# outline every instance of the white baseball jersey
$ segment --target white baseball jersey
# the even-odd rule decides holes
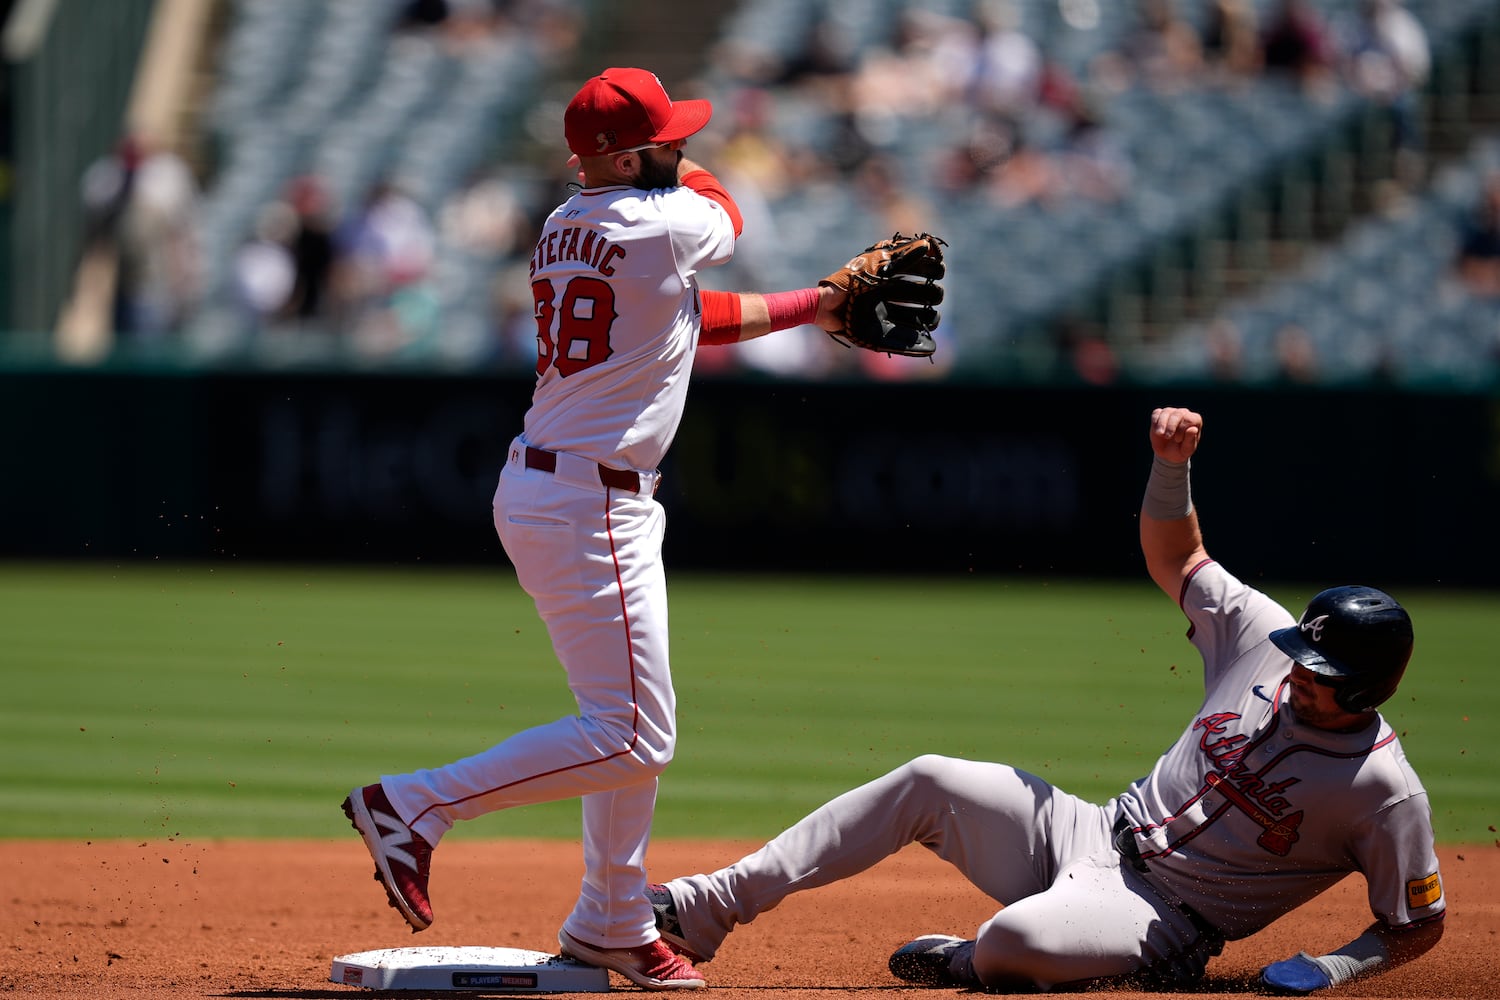
[[[666,513],[653,496],[657,466],[670,445],[682,414],[701,322],[695,275],[702,268],[727,262],[734,250],[734,223],[725,207],[687,186],[653,191],[618,186],[581,190],[550,215],[536,246],[531,269],[538,334],[537,385],[522,433],[512,444],[493,501],[495,527],[521,585],[533,599],[578,706],[578,714],[514,734],[486,751],[444,766],[381,779],[387,794],[406,822],[433,846],[456,821],[511,807],[578,796],[582,804],[584,871],[579,899],[562,926],[573,938],[600,948],[634,948],[657,938],[646,890],[645,860],[659,775],[675,752],[675,702],[669,663],[666,581],[661,559]]]
[[[703,268],[724,263],[732,256],[735,238],[729,216],[721,206],[686,187],[647,192],[622,186],[582,190],[554,211],[545,224],[530,267],[538,327],[538,380],[522,436],[527,444],[547,450],[575,454],[606,465],[648,471],[655,469],[671,444],[682,414],[699,330],[699,306],[694,275]]]

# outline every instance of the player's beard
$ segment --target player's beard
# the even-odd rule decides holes
[[[1319,708],[1316,700],[1313,696],[1293,687],[1289,696],[1289,701],[1294,714],[1302,723],[1318,727],[1326,724],[1329,713]]]
[[[1294,679],[1288,697],[1291,709],[1299,722],[1320,729],[1337,732],[1361,730],[1371,721],[1367,715],[1350,713],[1334,703],[1332,694],[1323,695],[1320,691],[1332,691],[1327,688],[1320,689],[1309,683],[1298,684]]]
[[[647,190],[678,187],[678,162],[682,156],[681,151],[672,151],[669,159],[665,157],[658,159],[655,150],[643,151],[640,168],[637,178],[638,187]]]

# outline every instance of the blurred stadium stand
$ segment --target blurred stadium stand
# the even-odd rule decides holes
[[[1199,80],[1165,90],[1135,77],[1114,91],[1093,94],[1105,122],[1131,154],[1134,178],[1122,197],[1112,202],[998,204],[988,193],[934,191],[933,228],[953,240],[949,333],[959,343],[962,366],[1044,379],[1080,374],[1066,352],[1080,342],[1102,346],[1119,366],[1083,377],[1271,379],[1259,329],[1303,306],[1321,368],[1316,377],[1337,380],[1384,375],[1426,380],[1450,368],[1460,345],[1442,349],[1446,363],[1429,356],[1406,357],[1413,340],[1387,323],[1420,329],[1427,321],[1468,349],[1465,384],[1494,376],[1493,320],[1484,303],[1471,300],[1449,282],[1453,240],[1464,206],[1436,213],[1426,188],[1399,206],[1386,205],[1394,172],[1388,120],[1372,101],[1339,84],[1312,95],[1295,80],[1266,73],[1227,81]],[[1497,124],[1496,53],[1499,8],[1482,0],[1414,0],[1406,6],[1424,23],[1434,67],[1423,96],[1433,163],[1465,157],[1472,142]],[[900,13],[919,7],[894,0],[854,6],[752,0],[726,25],[741,75],[718,73],[720,92],[775,80],[809,35],[833,29],[848,65],[859,66],[866,51],[899,48]],[[1134,5],[1017,0],[1014,14],[1045,54],[1076,80],[1088,79],[1101,57],[1123,49],[1137,22]],[[1369,229],[1423,234],[1404,255],[1403,310],[1361,293],[1358,249]],[[840,108],[824,102],[809,109],[803,95],[772,83],[774,134],[790,146],[835,136]],[[787,194],[772,212],[794,235],[778,284],[815,269],[820,248],[802,191]],[[908,121],[872,136],[894,152],[955,142],[961,125],[946,110],[934,121]],[[1243,367],[1214,368],[1204,329],[1246,326]],[[1328,258],[1321,295],[1306,294],[1301,261]],[[920,8],[970,19],[989,4],[954,1]],[[1200,29],[1206,27],[1208,0],[1181,0],[1176,10]],[[1353,3],[1313,3],[1329,20],[1350,14]],[[1054,125],[1039,114],[1033,122],[1043,134]],[[1264,0],[1253,5],[1267,17],[1276,3]],[[907,179],[922,183],[920,164]]]
[[[9,224],[1,235],[7,256],[0,297],[7,305],[4,327],[33,341],[46,338],[55,324],[81,257],[84,220],[78,192],[80,179],[88,162],[116,144],[130,107],[131,87],[152,19],[154,0],[123,0],[103,6],[74,3],[51,4],[16,0],[8,5],[3,40],[7,69],[4,82],[5,182],[0,193],[0,219]],[[79,76],[78,66],[89,66],[89,73]]]
[[[748,177],[755,165],[734,142],[748,134],[778,151],[781,173],[739,187],[763,229],[725,281],[794,288],[835,266],[852,244],[881,236],[892,218],[921,220],[952,243],[949,297],[941,338],[952,366],[925,377],[1036,381],[1205,379],[1268,385],[1291,378],[1340,383],[1379,379],[1399,385],[1493,386],[1500,361],[1497,307],[1458,285],[1452,270],[1459,232],[1495,162],[1500,113],[1500,6],[1492,0],[1407,0],[1426,32],[1433,68],[1420,94],[1428,165],[1417,184],[1395,195],[1389,119],[1374,102],[1339,82],[1315,92],[1273,73],[1199,77],[1167,88],[1128,74],[1100,85],[1101,68],[1131,50],[1143,8],[1131,0],[705,0],[686,19],[672,2],[610,3],[605,0],[448,0],[446,25],[411,23],[411,13],[434,5],[382,0],[111,0],[105,16],[80,0],[13,3],[6,28],[16,187],[9,208],[8,326],[17,331],[51,331],[83,275],[78,184],[85,167],[133,127],[126,101],[158,54],[190,47],[198,87],[161,120],[192,125],[168,136],[203,181],[195,222],[199,285],[179,327],[151,345],[206,362],[441,365],[464,370],[525,369],[529,316],[514,294],[530,245],[519,235],[480,239],[453,218],[481,182],[528,230],[562,195],[560,109],[579,79],[609,63],[656,67],[674,91],[712,97],[719,111],[701,157],[716,166],[721,153]],[[916,19],[945,17],[971,25],[1007,9],[1050,67],[1075,84],[1128,161],[1129,179],[1116,198],[997,199],[989,189],[949,182],[943,172],[975,124],[968,108],[902,106],[903,93],[878,90],[880,63],[905,54]],[[291,323],[246,311],[237,254],[273,223],[294,181],[316,176],[337,216],[347,220],[387,185],[405,193],[431,224],[431,250],[419,279],[366,298],[381,322],[347,312]],[[1044,152],[1066,142],[1070,123],[1055,104],[1023,111],[1019,137]],[[892,196],[866,189],[862,166],[880,157],[916,204],[898,217]],[[151,16],[180,23],[188,4],[208,11],[202,30],[169,39],[149,33]],[[1209,30],[1211,0],[1176,0],[1175,12],[1201,34]],[[52,17],[27,48],[17,17],[46,9]],[[1355,0],[1311,0],[1328,19],[1349,15]],[[78,106],[84,95],[90,120],[76,123],[38,109]],[[462,11],[496,16],[465,32],[451,30]],[[97,77],[68,79],[72,58],[101,68]],[[1280,0],[1247,0],[1263,23]]]

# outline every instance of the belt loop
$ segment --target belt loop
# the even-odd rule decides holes
[[[524,464],[526,468],[552,473],[556,472],[557,458],[556,454],[529,446],[525,446]]]
[[[524,454],[518,456],[525,468],[558,475],[560,459],[568,462],[561,479],[581,485],[580,476],[588,475],[602,486],[638,495],[644,492],[642,474],[632,469],[618,469],[599,463],[590,463],[594,467],[586,473],[585,461],[567,453],[560,454],[529,446],[524,446]],[[651,494],[654,495],[660,482],[659,472],[651,474],[652,484]]]
[[[641,483],[639,474],[633,470],[619,470],[598,463],[597,469],[600,482],[605,486],[637,494],[641,492]]]

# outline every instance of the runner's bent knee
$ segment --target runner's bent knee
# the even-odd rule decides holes
[[[988,988],[1015,989],[1020,982],[1033,987],[1046,988],[1078,978],[1077,973],[1069,968],[1069,957],[1058,953],[1059,931],[1054,927],[1041,928],[1007,923],[997,916],[981,926],[977,935],[973,963],[975,973]]]

